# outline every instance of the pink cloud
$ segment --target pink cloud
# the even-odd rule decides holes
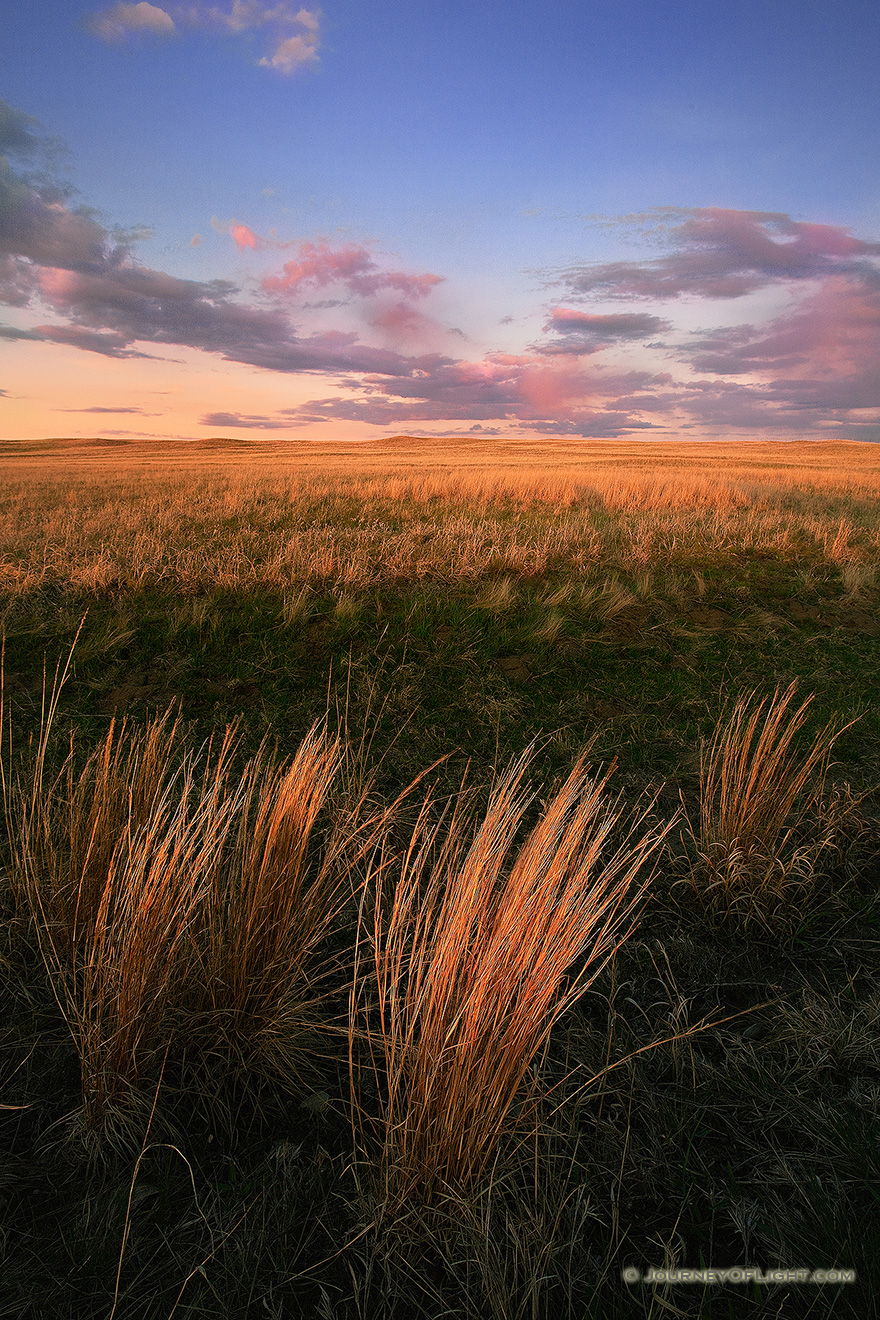
[[[326,239],[316,242],[304,242],[299,245],[296,259],[284,264],[282,275],[268,277],[262,281],[264,290],[276,294],[295,294],[303,287],[325,287],[331,284],[342,284],[353,294],[370,298],[383,290],[392,289],[411,299],[424,297],[444,278],[433,274],[413,275],[404,272],[381,270],[365,246],[350,243],[334,250]]]
[[[145,357],[150,356],[129,348],[130,340],[123,334],[115,332],[98,331],[75,325],[41,325],[34,328],[37,334],[44,340],[95,352],[108,357],[119,358]]]
[[[105,415],[136,414],[147,416],[157,416],[162,414],[151,413],[139,407],[126,406],[118,407],[96,405],[82,408],[66,408],[61,411],[76,413],[84,413]]]
[[[12,306],[25,307],[32,297],[36,283],[36,272],[31,264],[19,257],[10,255],[0,255],[0,302]]]
[[[272,418],[265,415],[246,415],[230,412],[216,412],[203,415],[200,419],[200,425],[213,428],[260,430],[277,430],[290,429],[291,425],[290,421],[277,418]]]
[[[286,76],[316,65],[319,60],[320,36],[320,11],[294,6],[288,3],[266,4],[259,0],[234,0],[229,9],[203,3],[192,3],[173,6],[181,21],[197,27],[207,27],[237,35],[253,29],[267,29],[272,44],[270,51],[258,61],[259,65]]]
[[[265,4],[260,0],[233,0],[228,10],[205,2],[173,5],[181,20],[196,26],[210,26],[237,34],[259,27],[299,27],[316,35],[319,29],[319,12],[306,10],[303,6],[296,10],[290,3]]]
[[[18,156],[27,157],[38,155],[44,147],[46,141],[35,131],[41,127],[36,118],[14,108],[4,101],[0,100],[0,150],[5,154],[14,154]]]
[[[601,296],[607,298],[675,298],[690,294],[712,299],[730,299],[783,280],[803,280],[864,269],[865,259],[880,254],[880,243],[858,240],[846,228],[795,221],[785,213],[746,211],[718,208],[702,208],[674,213],[682,221],[669,227],[663,224],[664,240],[673,246],[673,252],[652,262],[620,262],[572,267],[561,273],[556,283],[566,286],[570,296]]]
[[[769,397],[792,406],[811,407],[880,408],[880,281],[860,281],[838,275],[823,282],[818,289],[790,311],[763,326],[744,325],[720,330],[701,337],[691,359],[696,370],[724,376],[752,375],[769,380]]]
[[[668,323],[647,313],[622,313],[606,314],[590,313],[563,307],[555,307],[550,311],[546,328],[565,333],[572,331],[580,333],[588,331],[600,337],[615,338],[641,338],[654,333],[661,328],[668,328]]]
[[[544,330],[557,334],[557,339],[536,346],[536,350],[545,355],[568,354],[585,355],[594,353],[615,343],[644,339],[671,328],[669,322],[648,313],[624,313],[610,314],[588,313],[565,307],[551,308]]]
[[[211,218],[211,227],[217,232],[229,235],[241,250],[248,249],[258,251],[282,250],[293,245],[273,238],[265,238],[258,234],[249,226],[235,219],[225,222],[215,216]]]
[[[478,361],[458,361],[428,356],[415,360],[410,373],[393,378],[371,373],[349,383],[359,389],[360,397],[318,399],[284,412],[297,426],[335,420],[363,421],[382,427],[421,421],[443,422],[506,419],[513,427],[592,436],[624,435],[654,429],[662,424],[641,416],[642,402],[653,403],[655,386],[670,379],[641,372],[618,374],[586,371],[570,359],[564,364],[533,355],[492,354]],[[625,392],[625,403],[618,398]]]
[[[293,35],[280,40],[273,53],[260,59],[259,64],[263,67],[268,67],[287,76],[300,69],[318,63],[317,43],[309,33],[302,35]]]
[[[138,3],[120,3],[94,14],[89,23],[90,30],[102,40],[108,43],[117,43],[142,34],[168,36],[176,34],[176,27],[172,18],[166,11],[143,0]]]
[[[411,303],[403,299],[382,304],[370,313],[367,319],[370,329],[378,333],[386,344],[402,351],[423,351],[441,346],[454,331],[447,331],[432,318],[427,316]]]
[[[37,276],[42,298],[76,323],[68,329],[70,342],[96,351],[119,350],[135,341],[186,345],[222,354],[225,358],[279,371],[379,372],[387,375],[408,374],[414,360],[394,351],[360,344],[355,333],[334,331],[304,337],[296,334],[283,309],[252,306],[235,300],[236,286],[224,281],[199,282],[182,279],[130,262],[100,267],[97,271],[41,268]],[[113,339],[95,338],[98,332],[111,332]]]
[[[72,210],[58,190],[48,187],[38,189],[16,180],[1,190],[3,205],[0,209],[0,252],[41,265],[89,264],[101,261],[107,255],[109,234],[88,212]]]
[[[242,249],[247,249],[256,250],[258,243],[258,238],[254,231],[247,226],[234,221],[231,225],[230,233],[236,244]]]
[[[370,324],[395,336],[410,336],[418,334],[424,330],[425,326],[432,323],[415,308],[403,302],[396,302],[385,307],[371,318]]]
[[[119,3],[93,14],[88,23],[90,30],[104,42],[116,43],[147,33],[163,36],[176,34],[179,26],[211,29],[236,36],[253,29],[267,29],[271,44],[270,51],[257,63],[283,75],[290,75],[303,68],[317,64],[320,41],[320,13],[303,7],[297,8],[287,3],[266,4],[256,0],[233,0],[229,9],[201,2],[182,3],[178,0],[169,3],[169,12],[143,0],[138,3]]]
[[[348,245],[334,252],[326,241],[316,243],[304,242],[299,245],[299,259],[286,262],[283,268],[284,275],[269,277],[263,280],[263,288],[269,293],[295,293],[304,283],[322,287],[336,282],[349,283],[376,265],[365,248],[352,245]]]

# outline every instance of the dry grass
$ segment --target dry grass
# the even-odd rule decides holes
[[[510,612],[517,606],[519,597],[516,584],[509,575],[501,578],[490,581],[481,595],[478,599],[478,604],[496,616],[500,616]]]
[[[619,580],[616,576],[612,575],[598,585],[584,588],[581,594],[581,605],[588,614],[594,614],[605,623],[612,620],[636,603],[636,598]]]
[[[223,1073],[279,1076],[288,1087],[302,1086],[315,1036],[333,1029],[321,994],[328,967],[325,943],[342,906],[352,899],[356,866],[385,815],[367,813],[353,773],[317,851],[311,845],[315,820],[324,809],[343,755],[340,742],[314,727],[287,764],[274,764],[265,746],[240,768],[235,727],[197,752],[188,746],[170,712],[140,727],[114,721],[102,742],[78,769],[74,741],[59,772],[47,769],[60,683],[56,683],[31,765],[3,766],[3,790],[14,895],[38,943],[53,989],[79,1053],[82,1085],[81,1125],[93,1149],[128,1145],[144,1123],[145,1084],[176,1042],[218,1062]]]
[[[847,575],[848,590],[869,583],[880,558],[877,497],[880,492],[880,461],[872,445],[710,445],[510,441],[482,444],[311,445],[259,446],[215,454],[197,446],[122,446],[111,451],[56,445],[32,455],[4,453],[5,484],[0,503],[0,584],[8,601],[50,584],[85,593],[153,587],[188,593],[214,588],[270,588],[286,595],[292,620],[303,616],[302,587],[330,591],[343,603],[347,593],[401,580],[438,582],[531,577],[564,570],[587,576],[610,563],[648,588],[647,569],[708,550],[811,557]],[[490,608],[508,608],[502,594]]]
[[[297,590],[286,594],[283,601],[282,616],[284,624],[289,627],[298,627],[304,625],[308,620],[312,611],[312,595],[308,587],[304,586]]]
[[[291,1089],[303,1089],[309,1068],[309,1046],[328,1023],[321,1013],[322,950],[338,912],[352,894],[341,857],[357,841],[356,811],[347,812],[342,830],[328,831],[320,860],[312,856],[310,845],[316,820],[326,803],[343,755],[339,741],[317,727],[310,732],[287,765],[271,765],[264,751],[248,761],[235,789],[225,789],[234,815],[235,841],[223,870],[212,873],[213,887],[206,896],[201,933],[195,945],[207,1002],[200,1007],[201,1027],[207,1050],[243,1075],[277,1074]]]
[[[430,802],[425,806],[390,892],[377,894],[373,940],[378,1001],[369,1036],[383,1098],[381,1173],[383,1199],[397,1206],[411,1199],[424,1204],[441,1194],[472,1189],[496,1158],[502,1138],[534,1127],[540,1090],[536,1066],[555,1022],[596,976],[632,928],[633,914],[650,878],[633,883],[660,846],[667,827],[646,829],[644,816],[632,822],[622,839],[610,841],[622,815],[621,803],[607,797],[608,774],[591,778],[583,756],[514,856],[514,840],[533,797],[522,784],[530,758],[528,751],[498,780],[481,821],[473,830],[458,805],[449,819],[431,822]]]
[[[841,570],[841,580],[847,596],[851,599],[859,599],[876,587],[877,566],[869,563],[851,562],[845,562]]]
[[[836,708],[855,714],[875,673],[880,449],[869,445],[437,444],[127,448],[4,454],[0,512],[0,603],[10,629],[8,692],[19,739],[40,725],[39,653],[74,634],[86,594],[97,596],[77,650],[78,685],[60,707],[82,731],[68,748],[51,697],[33,744],[1,757],[7,832],[0,858],[1,1053],[8,1272],[0,1288],[15,1314],[104,1312],[170,1315],[176,1299],[194,1314],[494,1315],[629,1316],[634,1305],[695,1315],[708,1304],[702,1289],[631,1293],[620,1284],[621,1264],[852,1262],[862,1280],[852,1311],[867,1314],[877,1231],[872,1185],[877,1114],[876,798],[829,785],[832,730],[811,734]],[[557,796],[578,747],[599,721],[604,758],[619,754],[632,792],[671,774],[693,807],[691,835],[661,862],[703,901],[676,904],[659,876],[649,922],[627,939],[655,852],[649,819],[639,825],[582,762]],[[48,993],[51,982],[79,1054],[86,1149],[136,1147],[157,1104],[151,1134],[174,1131],[174,1146],[150,1138],[133,1179],[130,1158],[92,1169],[56,1156],[56,1121],[76,1105],[76,1055]],[[526,786],[527,756],[514,764],[492,793],[460,793],[459,755],[486,769],[562,721],[539,754],[555,789],[540,806]],[[269,721],[292,749],[337,692],[360,720],[374,706],[375,730],[357,749],[318,725],[283,763],[260,740]],[[729,711],[703,752],[701,816],[692,761],[706,707],[771,671],[782,689]],[[432,802],[398,811],[401,784],[448,751]],[[877,783],[870,713],[846,747],[855,784]],[[785,690],[794,673],[811,673],[821,720]],[[149,721],[173,696],[214,741],[202,741],[172,715]],[[814,1311],[837,1315],[840,1297],[818,1289]],[[747,1301],[756,1315],[781,1304],[776,1292]],[[133,710],[131,720],[98,724],[114,706]],[[712,1297],[736,1311],[740,1289]],[[692,1040],[717,1009],[725,1019]]]
[[[565,618],[558,610],[548,609],[541,621],[534,629],[532,635],[539,644],[549,645],[557,641],[565,626]]]
[[[812,880],[819,857],[829,844],[833,828],[816,831],[809,824],[823,815],[820,809],[831,752],[842,730],[829,724],[814,734],[804,751],[797,750],[796,737],[807,721],[811,697],[792,710],[797,685],[793,682],[784,692],[777,688],[772,698],[759,699],[754,692],[740,698],[701,753],[699,827],[688,826],[696,856],[690,882],[708,906],[731,911],[746,919],[759,913],[766,916]]]
[[[49,778],[45,762],[52,719],[46,720],[30,780],[12,785],[5,804],[14,851],[12,871],[16,890],[29,916],[56,998],[77,1046],[81,1067],[83,1125],[95,1145],[128,1143],[143,1117],[141,1087],[171,1043],[171,1015],[192,981],[192,934],[213,869],[218,865],[233,819],[223,800],[223,775],[200,777],[193,755],[176,756],[175,728],[165,716],[142,732],[115,726],[78,772],[72,747],[60,774]]]

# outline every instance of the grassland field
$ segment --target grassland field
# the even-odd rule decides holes
[[[264,1316],[387,1317],[871,1316],[880,1313],[880,952],[878,922],[880,783],[880,448],[866,444],[419,440],[404,436],[368,443],[40,441],[0,443],[0,614],[4,638],[2,978],[0,1316],[68,1317]],[[585,933],[546,983],[586,988],[533,1014],[534,1048],[520,1056],[476,1024],[442,1078],[422,1074],[427,1049],[443,1055],[461,1014],[428,1020],[407,986],[449,984],[449,1003],[469,1004],[468,973],[487,997],[509,968],[479,961],[504,926],[510,966],[524,953],[508,1008],[543,957],[532,909],[507,908],[512,876],[528,889],[530,862],[565,894],[626,852],[636,820],[650,845],[612,892],[619,914],[644,879],[637,926],[607,927],[600,908],[572,907]],[[156,822],[176,833],[167,872],[209,875],[167,919],[201,969],[183,998],[144,980],[124,1049],[120,987],[100,967],[146,965],[165,944],[125,942],[122,899],[90,886],[121,874],[119,837],[154,883]],[[183,808],[184,786],[218,824],[211,845],[277,922],[261,939],[261,1005],[216,990],[234,984],[229,892],[216,942],[204,906],[219,874]],[[849,1268],[852,1283],[624,1283],[622,1268]],[[273,828],[258,865],[246,840],[285,792],[298,802],[302,857],[283,873],[300,909],[264,889]],[[495,926],[461,915],[459,962],[441,950],[444,893],[470,868]],[[468,1165],[442,1114],[488,1115],[493,1076],[509,1078],[508,1108],[469,1127],[482,1154]],[[158,787],[136,834],[129,791],[152,755]],[[760,876],[745,844],[747,805],[764,821]],[[781,730],[802,706],[785,749],[755,740],[775,709]],[[69,674],[46,721],[54,673],[70,654]],[[531,746],[505,806],[503,774]],[[299,976],[309,1008],[277,988]],[[272,769],[273,756],[299,767],[297,782]],[[593,778],[570,778],[584,747]]]

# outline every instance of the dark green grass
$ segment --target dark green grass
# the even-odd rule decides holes
[[[563,619],[557,636],[549,643],[538,635],[550,608],[542,598],[565,579],[518,583],[519,599],[501,614],[481,604],[481,583],[457,589],[420,584],[352,595],[353,616],[341,615],[333,595],[311,592],[307,615],[285,624],[283,598],[275,592],[210,592],[185,598],[120,590],[89,596],[43,590],[36,598],[19,598],[7,615],[7,694],[20,732],[38,722],[44,658],[63,654],[85,615],[75,661],[75,680],[65,693],[62,715],[97,733],[113,710],[141,713],[178,701],[183,715],[207,730],[241,714],[257,740],[269,724],[282,740],[298,738],[329,703],[361,712],[372,694],[377,750],[385,751],[406,722],[406,736],[391,755],[405,776],[445,754],[469,758],[479,771],[515,753],[539,729],[547,735],[546,767],[560,774],[587,737],[598,731],[600,755],[618,755],[624,773],[673,777],[683,771],[731,693],[798,680],[815,695],[815,719],[861,717],[837,752],[851,776],[869,781],[876,768],[880,712],[870,698],[880,658],[880,619],[877,596],[850,602],[829,571],[819,588],[805,589],[793,564],[745,562],[736,571],[705,568],[701,593],[687,579],[672,600],[657,581],[649,596],[605,622],[576,598],[552,609]]]

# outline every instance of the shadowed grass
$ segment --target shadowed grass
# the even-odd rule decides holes
[[[389,447],[328,449],[253,450],[249,472],[175,448],[172,460],[91,470],[55,450],[3,493],[2,610],[10,637],[7,692],[20,745],[39,738],[41,651],[66,649],[88,602],[90,614],[61,711],[78,731],[65,774],[65,736],[53,737],[40,794],[51,806],[61,901],[42,889],[57,942],[61,1002],[104,899],[108,932],[145,875],[171,874],[203,801],[231,814],[189,917],[167,891],[144,903],[107,951],[167,949],[148,998],[132,973],[128,1002],[108,973],[100,1030],[110,1096],[90,1144],[137,1146],[156,1096],[155,1131],[172,1129],[176,1150],[151,1139],[135,1180],[125,1159],[86,1169],[46,1137],[77,1103],[77,1056],[49,996],[26,895],[13,913],[7,876],[35,779],[26,749],[0,858],[0,1056],[2,1119],[6,1261],[0,1312],[107,1317],[116,1286],[121,1314],[421,1316],[626,1316],[673,1308],[680,1315],[801,1313],[804,1292],[625,1288],[619,1265],[853,1264],[859,1284],[810,1294],[815,1316],[871,1314],[871,1261],[877,1257],[876,1144],[876,712],[837,744],[855,793],[816,765],[775,839],[788,870],[784,890],[700,889],[706,900],[679,904],[659,876],[646,919],[590,984],[589,945],[561,975],[560,999],[580,974],[590,991],[556,1022],[522,1071],[534,1035],[528,1009],[556,975],[540,939],[541,922],[500,903],[540,808],[523,787],[521,823],[495,835],[495,888],[457,889],[482,822],[493,771],[544,729],[549,736],[529,766],[556,790],[594,729],[596,761],[619,756],[625,792],[686,799],[695,830],[661,865],[706,887],[715,875],[700,858],[699,739],[707,763],[719,698],[800,677],[817,696],[788,750],[793,762],[807,755],[812,728],[867,707],[878,663],[876,446],[558,446],[548,449],[446,447],[426,442],[398,474]],[[374,740],[355,755],[344,733],[330,785],[290,783],[264,740],[270,726],[288,754],[313,727],[310,767],[337,744],[313,724],[342,693],[358,724],[375,700]],[[338,1033],[357,955],[359,1006],[351,1031],[355,1133]],[[446,755],[431,806],[392,810],[420,769]],[[406,877],[417,877],[382,1001],[374,975],[404,900]],[[446,886],[469,934],[440,945]],[[153,820],[159,862],[120,847],[129,822],[134,844]],[[182,716],[147,746],[147,719],[177,698]],[[465,760],[481,788],[456,799]],[[104,745],[111,711],[132,713]],[[603,844],[607,860],[626,827],[622,819]]]

